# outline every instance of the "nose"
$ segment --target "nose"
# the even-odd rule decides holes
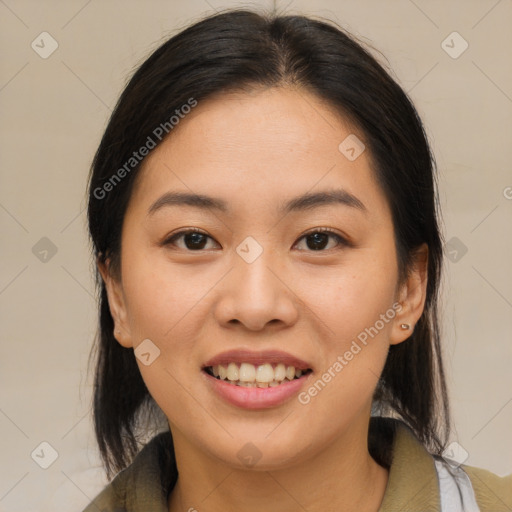
[[[298,298],[293,291],[293,285],[281,266],[264,251],[255,261],[248,263],[236,254],[234,260],[234,267],[228,274],[218,290],[219,294],[215,309],[215,316],[220,325],[227,327],[242,324],[247,330],[256,331],[275,325],[274,329],[286,328],[292,325],[298,320]]]

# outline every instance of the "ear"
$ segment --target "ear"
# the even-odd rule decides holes
[[[393,326],[389,343],[393,345],[403,342],[411,336],[415,326],[423,312],[425,303],[428,278],[428,248],[427,244],[422,244],[414,253],[408,275],[404,283],[402,283],[398,291],[398,300],[401,306],[396,315],[393,321]],[[409,325],[408,330],[401,327],[405,324]]]
[[[106,288],[110,312],[114,321],[114,336],[119,343],[126,348],[133,348],[133,344],[128,319],[124,294],[120,278],[114,277],[111,271],[109,258],[104,263],[98,259],[97,263],[98,269],[101,275]]]

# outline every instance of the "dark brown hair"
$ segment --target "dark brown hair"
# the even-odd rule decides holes
[[[440,346],[437,305],[442,258],[442,242],[437,217],[437,195],[435,183],[435,163],[419,116],[408,96],[371,54],[350,35],[330,22],[297,15],[264,14],[246,10],[228,10],[200,20],[167,40],[149,56],[137,70],[122,93],[108,123],[92,165],[89,187],[88,219],[95,260],[104,261],[109,258],[114,270],[120,271],[120,249],[123,220],[140,163],[122,174],[122,179],[113,182],[112,177],[147,140],[157,127],[166,121],[192,97],[199,103],[214,94],[260,87],[297,86],[314,94],[346,118],[363,133],[377,179],[390,205],[394,227],[400,278],[406,277],[415,250],[425,242],[429,249],[427,297],[424,311],[408,341],[390,347],[386,363],[374,396],[374,410],[382,414],[393,414],[403,419],[432,453],[441,454],[450,430],[449,409]],[[94,421],[96,437],[108,477],[126,467],[137,452],[137,431],[148,413],[158,409],[142,380],[132,349],[123,348],[113,336],[114,323],[110,313],[104,284],[97,273],[99,292],[99,321],[94,396]],[[370,440],[370,451],[377,461],[386,464],[389,453],[381,452]]]

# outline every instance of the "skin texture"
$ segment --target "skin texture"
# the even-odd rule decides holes
[[[168,510],[228,511],[295,510],[377,511],[384,495],[388,474],[368,453],[367,438],[372,396],[385,362],[389,345],[404,342],[413,331],[400,329],[401,323],[416,324],[425,303],[427,249],[420,250],[406,282],[399,283],[393,225],[389,207],[372,171],[368,150],[351,162],[338,149],[340,142],[353,132],[364,142],[364,135],[344,121],[333,109],[307,91],[286,87],[227,94],[201,102],[146,159],[129,204],[123,224],[120,278],[110,275],[107,266],[100,266],[121,346],[135,348],[148,337],[160,350],[160,355],[149,367],[137,360],[143,378],[152,396],[167,416],[174,440],[179,476]],[[214,355],[229,349],[284,350],[310,363],[316,381],[351,345],[352,341],[398,301],[402,308],[307,405],[299,402],[296,395],[280,406],[256,411],[237,408],[215,395],[206,384],[200,367]],[[367,212],[346,205],[331,204],[285,215],[278,213],[278,206],[297,195],[335,188],[347,189],[363,203]],[[222,198],[229,204],[229,213],[178,205],[163,207],[148,216],[150,206],[168,191],[194,192]],[[203,250],[188,249],[183,236],[173,246],[163,244],[170,234],[194,226],[209,236]],[[348,246],[328,237],[325,248],[317,251],[304,235],[315,228],[330,228],[350,242]],[[264,250],[250,265],[235,250],[250,235]],[[256,465],[248,469],[236,454],[250,441],[262,455]]]

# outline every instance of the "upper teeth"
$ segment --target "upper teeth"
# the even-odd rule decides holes
[[[216,365],[212,367],[213,376],[235,382],[237,381],[249,383],[265,383],[269,385],[275,383],[274,385],[286,379],[291,380],[302,375],[303,371],[292,366],[286,366],[280,362],[274,367],[268,363],[256,366],[249,363],[243,363],[239,364],[232,362],[227,365]]]

